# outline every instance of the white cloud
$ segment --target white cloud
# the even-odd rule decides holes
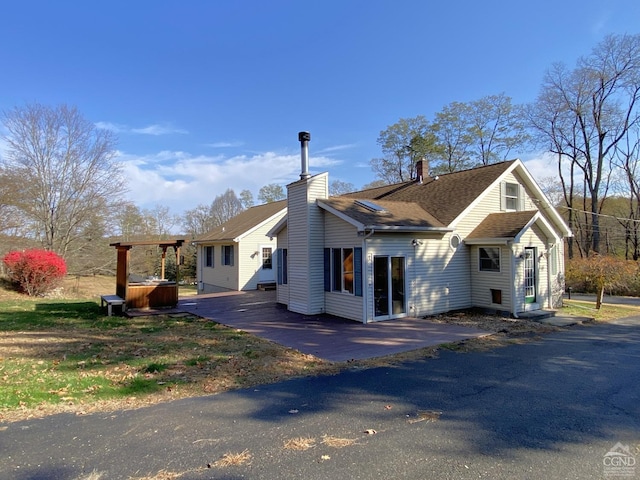
[[[214,148],[224,148],[239,147],[243,145],[245,143],[238,141],[230,141],[228,142],[222,141],[218,142],[217,142],[206,144],[206,146]]]
[[[317,152],[320,154],[329,153],[337,151],[341,151],[354,148],[358,146],[357,144],[345,144],[341,145],[338,145],[325,148],[324,148]]]
[[[186,152],[174,151],[162,151],[155,154],[150,154],[141,156],[118,152],[118,161],[122,164],[129,189],[127,198],[142,208],[151,208],[157,204],[168,206],[175,213],[180,214],[201,204],[209,205],[216,196],[231,188],[238,194],[245,189],[252,191],[256,199],[259,188],[270,183],[285,185],[298,179],[301,168],[299,155],[266,152],[248,156],[244,155],[229,157],[220,155],[214,156],[194,156]],[[339,164],[337,160],[315,155],[311,160],[313,173],[320,173],[326,167]]]
[[[134,134],[140,134],[156,136],[174,134],[187,134],[189,131],[179,128],[177,128],[167,124],[154,124],[139,128],[133,128],[126,125],[109,122],[100,121],[95,123],[95,126],[100,129],[110,130],[117,133]]]
[[[545,152],[522,161],[529,172],[539,184],[543,181],[551,177],[558,178],[557,161],[556,157],[553,154]]]
[[[153,135],[155,136],[173,134],[185,134],[189,133],[186,130],[174,127],[164,124],[154,124],[141,128],[132,128],[131,132],[140,134]]]
[[[117,133],[128,130],[126,129],[128,128],[124,125],[117,124],[110,122],[96,122],[95,125],[98,129],[109,130]]]

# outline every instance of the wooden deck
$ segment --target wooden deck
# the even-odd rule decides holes
[[[455,325],[435,323],[424,319],[408,318],[365,324],[328,315],[306,316],[291,312],[275,302],[275,291],[253,291],[210,294],[181,298],[176,310],[189,312],[298,350],[331,361],[344,361],[373,358],[440,344],[486,335],[487,332]]]

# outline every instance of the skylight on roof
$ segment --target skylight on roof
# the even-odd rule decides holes
[[[385,212],[385,209],[379,205],[371,201],[367,200],[356,200],[355,203],[360,206],[372,212],[380,213]]]

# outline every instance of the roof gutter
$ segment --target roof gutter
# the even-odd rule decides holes
[[[509,238],[500,237],[495,238],[482,238],[464,239],[464,243],[468,245],[507,245],[511,243],[515,239],[508,237]]]
[[[392,225],[394,226],[376,225],[365,225],[362,230],[364,231],[369,230],[383,231],[402,232],[428,232],[445,233],[454,231],[454,229],[447,227],[424,227],[400,226]]]

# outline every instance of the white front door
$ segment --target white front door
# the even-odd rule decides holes
[[[258,256],[259,266],[258,271],[259,273],[258,278],[260,283],[267,282],[275,282],[275,273],[273,263],[273,247],[271,246],[265,245],[260,247]]]
[[[525,254],[524,261],[524,295],[526,304],[532,304],[536,302],[537,298],[536,260],[536,249],[531,247],[526,247],[524,253]]]

